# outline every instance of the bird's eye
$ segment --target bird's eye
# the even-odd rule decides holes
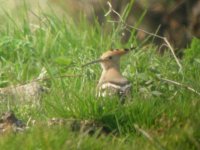
[[[112,56],[107,57],[110,59],[112,59]]]

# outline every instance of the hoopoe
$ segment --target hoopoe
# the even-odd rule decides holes
[[[97,96],[100,97],[105,97],[107,96],[118,95],[121,101],[123,104],[126,97],[131,95],[131,83],[124,77],[122,75],[120,71],[120,59],[123,55],[128,53],[132,48],[128,49],[118,49],[106,51],[105,54],[104,52],[100,58],[100,59],[95,60],[84,65],[85,66],[96,63],[100,63],[103,71],[102,70],[101,76],[98,83],[97,88]]]

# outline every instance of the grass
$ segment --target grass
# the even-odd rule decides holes
[[[68,17],[57,17],[55,13],[49,13],[41,12],[40,17],[45,21],[41,22],[37,16],[33,22],[27,17],[29,8],[24,7],[19,13],[20,15],[10,13],[5,10],[1,18],[3,22],[0,29],[0,87],[4,87],[15,84],[24,83],[36,78],[44,66],[47,69],[48,75],[51,79],[47,82],[50,88],[50,92],[43,95],[39,105],[33,102],[21,102],[16,100],[10,99],[6,101],[0,101],[0,113],[10,109],[14,111],[18,117],[27,122],[30,117],[34,120],[39,121],[47,120],[54,117],[61,118],[72,118],[84,120],[95,120],[104,124],[112,131],[118,134],[102,135],[98,138],[96,134],[92,136],[82,133],[72,132],[68,127],[64,126],[47,127],[39,124],[31,127],[26,131],[22,133],[9,133],[4,135],[0,135],[0,149],[97,149],[200,149],[200,133],[199,129],[200,123],[200,99],[198,95],[182,87],[167,83],[159,79],[160,77],[170,79],[193,87],[195,90],[200,91],[200,61],[199,50],[200,40],[194,38],[190,46],[186,49],[184,58],[180,60],[183,67],[183,72],[178,72],[179,68],[170,53],[166,53],[161,57],[156,51],[156,46],[152,44],[146,44],[123,58],[121,66],[124,74],[133,84],[132,94],[133,100],[123,105],[118,104],[117,98],[109,99],[97,99],[95,96],[95,87],[101,71],[99,65],[95,65],[82,69],[81,65],[89,61],[97,58],[106,50],[112,47],[118,48],[127,47],[134,43],[137,48],[141,44],[136,40],[134,35],[125,45],[119,41],[121,37],[118,26],[110,23],[112,30],[108,32],[103,29],[98,23],[91,25],[84,17],[80,17],[78,23]],[[62,74],[82,75],[78,77],[54,78]],[[138,124],[139,130],[133,126]]]

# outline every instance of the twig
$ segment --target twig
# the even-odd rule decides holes
[[[171,83],[175,85],[183,87],[194,93],[195,93],[200,96],[200,92],[199,92],[193,88],[187,85],[180,83],[176,81],[171,80],[164,78],[158,78],[161,80],[166,82]]]
[[[150,142],[156,145],[156,147],[162,150],[166,149],[157,141],[147,133],[147,132],[140,128],[139,127],[137,124],[134,124],[134,128],[141,133],[142,133],[142,135],[146,137]]]
[[[177,64],[178,64],[179,68],[179,71],[182,71],[182,66],[179,61],[175,54],[173,49],[171,45],[165,36],[163,39],[165,41],[168,46],[168,47],[170,50],[175,59]]]
[[[111,3],[108,1],[107,3],[109,7],[109,11],[104,15],[106,16],[110,14],[112,12],[118,16],[120,20],[121,21],[116,21],[114,22],[121,23],[126,27],[128,27],[134,29],[138,31],[141,31],[147,34],[158,38],[163,40],[166,44],[167,46],[170,50],[176,62],[179,67],[179,71],[182,71],[182,66],[179,61],[177,57],[174,52],[174,50],[170,43],[169,42],[166,37],[160,36],[156,34],[149,32],[139,28],[137,28],[133,26],[129,25],[126,23],[125,23],[123,19],[119,13],[113,9]]]
[[[159,52],[161,52],[161,49],[164,47],[168,47],[167,44],[162,44],[159,48]]]
[[[28,122],[27,120],[26,126],[28,127],[32,119],[32,117],[29,117]]]

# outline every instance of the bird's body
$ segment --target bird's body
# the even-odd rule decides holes
[[[120,97],[120,101],[122,102],[126,99],[124,98],[130,95],[131,88],[131,84],[127,79],[123,77],[119,71],[114,68],[110,68],[110,69],[106,71],[104,69],[103,71],[98,84],[97,87],[97,93],[98,97],[104,97],[116,95]]]
[[[100,97],[104,97],[116,95],[120,97],[120,101],[123,103],[126,97],[131,95],[131,83],[124,77],[122,75],[120,71],[120,57],[130,51],[130,49],[123,49],[119,50],[118,49],[114,50],[110,50],[103,53],[100,59],[93,61],[87,64],[97,63],[98,61],[101,65],[102,69],[103,70],[97,86],[97,96]]]

